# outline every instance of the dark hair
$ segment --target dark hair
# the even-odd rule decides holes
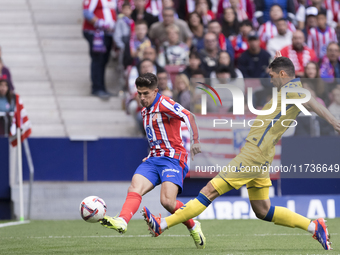
[[[279,73],[282,70],[286,72],[290,77],[295,77],[295,69],[294,65],[290,59],[285,57],[279,57],[275,59],[274,60],[269,66],[275,73]]]
[[[162,13],[169,10],[174,11],[172,12],[176,13],[176,10],[172,7],[167,7],[163,9],[162,12]]]
[[[157,87],[158,83],[157,76],[151,73],[146,73],[141,75],[135,80],[136,87],[146,87],[150,89],[153,89]]]
[[[314,78],[320,78],[320,73],[319,64],[317,62],[313,61],[309,61],[306,65],[304,69],[304,74],[303,78],[308,78],[307,75],[307,69],[306,67],[310,64],[314,64],[316,68],[316,77]]]
[[[157,75],[161,73],[167,73],[167,72],[163,67],[159,67],[157,70]]]
[[[327,17],[327,13],[326,10],[322,9],[318,12],[317,16],[321,15],[325,15],[323,16]]]
[[[239,27],[245,26],[249,26],[253,28],[252,22],[250,20],[246,19],[247,20],[243,20],[240,24]]]
[[[143,25],[141,24],[148,26],[147,22],[144,20],[138,20],[135,22],[135,26],[139,25]]]
[[[127,7],[131,7],[130,3],[127,1],[126,1],[122,4],[122,8]]]
[[[196,57],[194,58],[200,59],[200,58],[199,54],[197,50],[191,50],[189,54],[189,58]]]
[[[196,75],[203,75],[204,78],[205,76],[205,72],[201,69],[199,67],[199,69],[192,71],[191,76]]]
[[[236,11],[232,8],[230,7],[228,7],[224,9],[222,22],[221,23],[222,28],[222,32],[227,38],[232,35],[236,35],[239,34],[239,25],[240,25],[238,20]],[[224,18],[225,13],[227,9],[231,9],[233,12],[235,17],[232,25],[230,26]]]
[[[217,23],[220,24],[217,19],[213,19],[208,22],[208,26],[213,23]]]
[[[8,89],[6,94],[5,96],[9,104],[11,104],[12,99],[14,98],[14,94],[13,93],[10,89],[8,82],[8,80],[6,79],[0,78],[0,83],[6,83]]]
[[[231,71],[229,67],[225,65],[221,65],[217,67],[216,70],[216,74],[225,73],[231,73]]]
[[[200,24],[203,25],[203,20],[201,16],[200,14],[199,16],[199,13],[195,11],[194,11],[192,12],[191,12],[188,16],[187,22],[190,29],[192,32],[192,28],[193,28],[191,24],[190,23],[190,19],[193,15],[197,15],[198,16],[200,20]]]

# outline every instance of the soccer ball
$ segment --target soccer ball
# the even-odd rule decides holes
[[[107,208],[106,204],[104,200],[96,196],[89,196],[84,199],[81,203],[79,208],[81,216],[86,222],[95,223],[103,219],[106,213]]]

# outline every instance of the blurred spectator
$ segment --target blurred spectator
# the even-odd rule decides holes
[[[15,108],[15,98],[12,91],[9,89],[9,85],[5,76],[0,76],[0,112],[4,112],[8,113],[9,112],[13,112]]]
[[[334,100],[330,106],[328,108],[331,113],[339,119],[340,119],[340,88],[336,87],[338,88],[336,88],[332,90],[333,100]]]
[[[233,36],[235,36],[239,34],[239,21],[238,21],[236,12],[230,7],[225,9],[224,8],[223,18],[221,23],[222,25],[222,32],[225,36],[225,37],[230,39],[231,40]]]
[[[254,0],[255,5],[256,7],[256,11],[254,15],[257,19],[257,20],[260,25],[268,21],[270,21],[270,11],[272,6],[276,4],[280,6],[283,11],[284,16],[283,17],[288,19],[289,21],[293,22],[295,19],[295,8],[294,1],[292,0]]]
[[[136,22],[142,20],[143,20],[147,23],[149,29],[153,23],[158,22],[158,17],[156,17],[149,13],[145,11],[146,0],[134,0],[135,9],[132,11],[131,18]]]
[[[143,52],[145,48],[151,47],[151,42],[147,36],[148,29],[146,21],[141,20],[135,23],[135,32],[131,37],[130,43],[130,47],[131,57],[134,58],[134,63],[135,65],[139,63],[143,58]]]
[[[260,26],[259,31],[260,40],[264,43],[267,44],[268,40],[272,38],[278,34],[278,31],[276,26],[276,22],[284,17],[282,9],[280,5],[276,4],[270,8],[270,20]],[[287,21],[287,27],[292,33],[296,30],[294,25],[289,21]]]
[[[160,92],[164,91],[165,90],[171,90],[172,88],[171,80],[169,78],[168,74],[165,69],[161,68],[157,71],[158,87]]]
[[[133,0],[114,0],[116,1],[112,1],[109,3],[115,7],[113,8],[117,10],[117,14],[120,14],[122,11],[123,4],[127,3],[130,4],[131,8],[131,9],[135,9],[135,5]]]
[[[173,0],[163,0],[161,1],[162,3],[162,9],[167,8],[174,8],[174,4]],[[158,17],[159,17],[159,21],[163,21],[162,11],[160,11]],[[178,19],[178,15],[179,14],[175,13],[175,19]]]
[[[339,82],[338,81],[340,77],[340,59],[339,61],[340,55],[340,50],[339,45],[335,42],[330,42],[327,48],[326,56],[323,57],[320,61],[320,74],[321,78],[326,79],[327,82],[331,83],[334,81],[334,77],[338,79],[335,79],[335,84]]]
[[[0,76],[5,77],[5,78],[7,81],[8,86],[10,90],[10,91],[14,91],[14,87],[12,82],[10,70],[4,65],[1,57],[1,52],[0,55]]]
[[[201,61],[203,70],[206,72],[207,77],[210,77],[211,72],[214,71],[217,65],[218,57],[221,50],[219,47],[217,38],[215,34],[213,33],[208,33],[204,36],[204,40],[205,48],[200,50],[199,54]]]
[[[130,94],[134,94],[136,91],[135,81],[138,77],[140,74],[141,65],[144,60],[147,60],[152,62],[152,66],[151,73],[157,74],[158,70],[162,69],[161,68],[158,64],[156,60],[157,56],[156,51],[153,47],[149,47],[144,49],[143,55],[143,59],[139,65],[135,66],[131,66],[126,69],[126,74],[128,86],[128,91],[129,89]],[[148,66],[148,63],[143,64]]]
[[[199,70],[201,65],[201,60],[197,51],[191,51],[189,55],[189,64],[186,68],[182,73],[186,75],[187,75],[188,79],[190,79],[194,71]]]
[[[152,25],[150,30],[149,33],[150,39],[154,41],[157,46],[161,45],[167,40],[166,27],[170,26],[170,25],[174,24],[179,27],[179,41],[184,42],[189,46],[187,47],[191,47],[192,34],[186,22],[180,19],[174,19],[175,12],[173,8],[167,8],[163,9],[163,16],[164,20],[161,22],[157,22]]]
[[[307,15],[308,16],[306,12],[306,0],[298,0],[298,6],[296,12],[296,18],[297,24],[296,24],[297,29],[301,29],[300,30],[304,29],[305,25],[305,20]]]
[[[252,20],[253,18],[253,14],[254,12],[252,4],[253,4],[251,0],[219,0],[217,14],[217,18],[221,18],[227,8],[231,8],[237,13],[236,18],[238,17],[239,20],[242,21],[246,19]]]
[[[316,95],[324,101],[326,105],[330,105],[329,104],[328,90],[326,85],[320,77],[320,71],[319,66],[317,62],[312,61],[307,64],[305,68],[303,78],[302,76],[301,82],[310,84],[311,86],[315,91]]]
[[[266,71],[271,57],[269,53],[260,47],[260,40],[258,34],[254,31],[248,34],[249,49],[242,54],[238,60],[238,67],[242,73],[244,78],[263,78],[268,76],[267,71]]]
[[[189,88],[190,88],[190,84],[189,80],[185,74],[178,74],[175,79],[174,90],[176,91],[176,95],[174,100],[183,106],[184,108],[189,109],[190,109],[191,100],[191,96]]]
[[[121,14],[119,14],[113,38],[116,46],[119,50],[120,52],[119,63],[123,65],[125,69],[127,66],[132,64],[132,59],[130,49],[130,39],[132,34],[134,34],[134,22],[131,18],[131,12],[132,12],[130,4],[126,3],[124,3],[122,7],[122,11]]]
[[[196,5],[195,10],[201,17],[203,21],[203,24],[206,28],[210,20],[216,19],[215,18],[215,14],[209,9],[209,6],[207,0],[196,0]]]
[[[180,19],[187,20],[189,14],[195,11],[196,7],[196,0],[175,0],[174,2],[176,3],[177,1],[177,5],[175,4],[176,6],[178,15]],[[212,4],[211,0],[207,0],[208,5],[208,9],[210,9],[212,8]]]
[[[111,95],[106,92],[105,81],[105,69],[108,62],[112,45],[112,32],[114,28],[116,17],[115,10],[108,5],[103,6],[99,4],[95,5],[91,4],[95,0],[91,0],[87,1],[84,1],[83,8],[84,21],[83,26],[83,34],[89,45],[89,49],[91,60],[91,70],[92,92],[93,95],[103,98],[107,98]]]
[[[231,42],[235,52],[235,60],[237,60],[241,55],[244,52],[248,49],[248,38],[247,40],[248,35],[252,30],[253,29],[252,24],[249,20],[244,20],[244,21],[240,23],[240,34],[233,38],[233,39]]]
[[[277,19],[276,24],[278,34],[274,36],[274,37],[268,40],[267,46],[267,50],[271,55],[273,59],[276,53],[276,51],[282,50],[281,49],[292,44],[292,32],[286,28],[288,28],[288,26],[287,21],[283,18],[282,18],[278,20]]]
[[[187,45],[179,40],[179,32],[180,34],[179,28],[175,25],[173,24],[166,27],[167,39],[160,48],[159,54],[158,57],[158,64],[163,67],[166,65],[187,65],[188,61],[189,49]]]
[[[311,83],[309,83],[303,82],[302,84],[303,88],[307,89],[311,94],[311,97],[315,99],[318,102],[325,107],[326,107],[326,105],[324,101],[316,95],[315,88],[315,84]]]
[[[163,5],[162,0],[146,0],[146,4],[145,7],[146,11],[154,16],[159,18],[161,14],[163,9]],[[159,19],[160,21],[162,20],[160,19]]]
[[[196,50],[198,51],[204,48],[204,30],[203,21],[200,15],[195,11],[191,13],[190,13],[188,17],[188,25],[190,29],[193,34],[192,42],[192,46],[191,48]]]
[[[337,43],[337,36],[335,30],[331,27],[327,25],[326,14],[325,12],[318,11],[317,22],[317,28],[312,28],[309,30],[308,41],[308,46],[314,50],[318,58],[323,58],[326,54],[326,50],[329,43],[333,41]]]
[[[333,18],[333,27],[336,28],[336,23],[339,22],[340,4],[338,0],[324,0],[324,2],[323,3],[326,10],[330,10],[332,12]],[[332,26],[331,23],[330,25]]]
[[[306,42],[307,42],[309,32],[310,33],[310,28],[316,28],[317,26],[317,19],[318,11],[316,7],[311,6],[306,9],[306,22],[303,29],[302,30],[305,36]]]
[[[219,44],[219,48],[220,47],[222,51],[227,51],[232,60],[233,62],[234,60],[234,50],[230,41],[228,38],[226,38],[222,32],[222,28],[220,24],[219,24],[217,20],[211,20],[208,24],[208,32],[213,33],[217,36]]]
[[[232,78],[243,78],[242,72],[238,69],[234,67],[234,63],[231,59],[228,53],[223,51],[219,53],[218,63],[217,70],[220,66],[224,66],[228,67],[230,73]],[[210,78],[216,78],[216,72],[212,72]]]
[[[334,28],[337,26],[337,23],[333,21],[334,19],[334,17],[331,9],[326,9],[323,4],[324,4],[324,0],[311,0],[311,6],[316,7],[318,9],[318,13],[323,12],[321,13],[325,13],[326,19],[326,24]]]
[[[306,46],[304,42],[305,40],[303,32],[300,30],[298,30],[293,33],[292,41],[292,45],[284,47],[281,51],[282,56],[286,57],[292,60],[293,63],[295,67],[295,70],[296,76],[301,77],[304,73],[304,69],[308,62],[313,61],[317,61],[317,58],[315,54],[314,50]]]

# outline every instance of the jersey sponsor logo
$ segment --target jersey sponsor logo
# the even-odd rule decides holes
[[[175,175],[170,175],[168,173],[166,177],[168,178],[171,177],[175,177]]]
[[[158,145],[159,145],[164,141],[160,140],[155,140],[157,141],[149,142],[149,143],[151,147]]]
[[[148,125],[146,127],[146,131],[147,137],[150,141],[151,140],[153,139],[153,135],[151,127]]]
[[[168,172],[179,173],[179,170],[173,169],[165,169],[162,171],[162,175],[163,177],[164,173]]]

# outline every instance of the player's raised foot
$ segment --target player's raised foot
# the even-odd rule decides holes
[[[324,223],[327,221],[322,218],[319,218],[313,221],[315,224],[315,232],[313,236],[313,238],[320,242],[324,249],[326,250],[330,250],[332,249],[330,245],[331,245],[330,238],[326,224]]]
[[[101,225],[102,225],[107,228],[116,230],[118,232],[121,234],[124,234],[127,230],[127,224],[126,222],[123,218],[119,217],[114,217],[106,216],[100,221]]]
[[[160,227],[161,219],[161,217],[156,217],[152,214],[151,213],[148,208],[144,206],[142,211],[145,221],[146,221],[150,231],[150,234],[154,237],[156,237],[163,233]]]
[[[190,231],[190,235],[194,240],[195,244],[198,249],[204,249],[206,244],[206,239],[202,231],[201,227],[201,223],[195,220],[194,219],[195,225],[194,229]]]

